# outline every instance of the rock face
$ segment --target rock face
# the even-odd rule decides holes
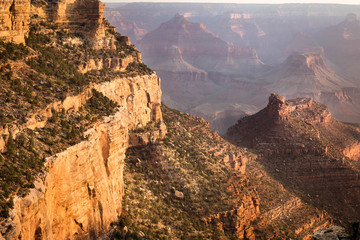
[[[13,209],[10,213],[10,217],[2,222],[0,239],[97,239],[109,230],[110,223],[116,220],[122,211],[122,199],[124,190],[123,175],[125,152],[130,146],[146,144],[164,136],[167,128],[162,124],[160,79],[154,74],[124,77],[114,74],[110,80],[97,83],[91,83],[76,94],[66,96],[62,101],[54,101],[38,111],[28,115],[22,124],[1,128],[0,133],[5,134],[11,133],[15,137],[17,133],[31,129],[44,128],[49,118],[56,112],[64,111],[77,112],[92,96],[92,91],[96,90],[118,104],[117,112],[96,123],[85,133],[87,139],[59,153],[47,158],[44,172],[39,175],[35,183],[35,188],[31,189],[29,194],[24,197],[15,197]],[[105,31],[113,31],[104,18],[104,5],[97,0],[41,1],[26,1],[17,0],[0,2],[0,22],[0,37],[4,40],[22,44],[29,28],[29,15],[38,13],[42,16],[33,17],[35,22],[39,18],[57,23],[59,28],[73,34],[80,34],[84,40],[96,49],[113,49],[115,45],[115,35]],[[98,62],[90,60],[80,71],[84,73],[91,70],[123,71],[130,62],[141,63],[141,53],[136,53],[125,58],[105,58]],[[142,141],[135,141],[131,140],[133,130],[151,123],[157,126],[147,136],[143,136]],[[0,152],[5,149],[5,140],[1,135],[0,142]],[[128,38],[122,37],[125,42],[130,45]]]
[[[5,0],[0,2],[0,40],[6,41],[10,41],[16,43],[25,43],[25,37],[27,34],[29,29],[29,25],[28,25],[30,17],[30,0]]]
[[[59,24],[59,26],[74,33],[83,35],[94,48],[101,48],[105,46],[112,47],[113,42],[106,37],[105,31],[110,27],[104,17],[105,5],[97,0],[75,0],[47,1],[42,2],[38,1],[22,0],[7,0],[1,2],[0,19],[0,39],[17,43],[24,43],[29,30],[29,22],[31,13],[35,15],[39,15]]]
[[[337,226],[331,226],[328,228],[320,229],[314,233],[313,238],[313,239],[318,240],[336,240],[346,238],[351,238],[346,232],[344,228]]]
[[[250,226],[249,227],[249,222],[256,220],[260,214],[259,204],[259,199],[256,193],[251,192],[243,197],[242,202],[243,203],[239,208],[229,211],[219,213],[204,220],[207,224],[213,224],[220,221],[221,223],[219,227],[222,231],[230,231],[235,232],[237,236],[244,239],[255,240],[256,238],[254,233],[254,229]],[[238,221],[232,221],[232,219],[241,219]]]
[[[94,239],[109,228],[110,223],[115,220],[122,210],[121,206],[123,193],[122,179],[124,154],[128,145],[128,132],[125,111],[120,111],[115,116],[110,118],[105,122],[96,126],[88,131],[88,140],[72,147],[61,153],[47,159],[46,173],[42,176],[40,181],[36,184],[36,188],[31,190],[30,194],[24,198],[18,198],[14,199],[15,207],[11,214],[13,229],[5,238],[10,239],[70,239],[87,238]]]
[[[107,45],[111,45],[112,43],[107,42],[105,31],[106,27],[108,24],[104,17],[104,12],[105,8],[104,4],[97,0],[60,0],[62,1],[50,2],[48,6],[49,16],[53,21],[57,23],[63,28],[68,28],[72,32],[83,35],[90,43],[93,47],[97,48],[101,48]]]
[[[11,214],[11,220],[8,224],[13,225],[13,230],[6,235],[6,239],[71,239],[86,238],[95,239],[102,233],[107,231],[111,222],[116,220],[117,216],[121,214],[122,208],[123,182],[122,178],[123,162],[127,148],[135,142],[130,142],[129,131],[140,125],[145,125],[150,121],[161,124],[162,118],[160,107],[161,92],[159,78],[155,75],[123,79],[115,79],[110,82],[106,82],[93,87],[106,96],[116,102],[121,106],[118,112],[113,117],[109,117],[88,131],[88,140],[71,147],[65,151],[47,159],[46,173],[41,177],[29,195],[24,198],[15,199],[15,207]],[[90,97],[87,90],[85,93],[76,98],[66,99],[62,103],[54,104],[49,109],[62,109],[75,109],[81,106],[81,99],[86,99]],[[164,137],[165,131],[164,126],[161,131],[152,133],[152,141]]]
[[[326,107],[308,98],[290,100],[286,101],[282,96],[271,94],[267,107],[254,115],[240,119],[236,125],[230,128],[227,133],[227,139],[235,144],[254,148],[262,154],[261,160],[268,171],[289,188],[298,190],[301,195],[316,206],[321,206],[336,218],[346,222],[355,221],[358,215],[358,208],[357,199],[360,195],[358,189],[358,159],[358,150],[360,135],[356,128],[339,122],[332,118],[329,111]]]
[[[13,231],[7,235],[7,239],[31,239],[38,235],[45,239],[73,239],[79,236],[86,236],[95,237],[108,229],[110,222],[115,220],[121,212],[121,199],[123,190],[122,172],[124,155],[130,143],[129,138],[129,130],[135,128],[139,125],[145,125],[150,121],[160,123],[162,119],[160,104],[161,93],[159,78],[155,75],[123,79],[115,79],[92,87],[118,103],[121,107],[118,113],[88,131],[88,140],[72,147],[61,153],[54,156],[47,160],[47,172],[38,184],[43,190],[33,189],[30,195],[24,198],[15,199],[15,207],[12,213]],[[51,118],[51,109],[77,109],[90,97],[89,90],[76,97],[70,97],[62,102],[52,104],[47,110],[39,114],[46,117],[46,112]],[[46,118],[39,122],[34,122],[27,127],[40,127],[46,122]],[[162,133],[155,133],[154,139],[164,137],[165,129]]]
[[[330,92],[340,90],[345,87],[350,87],[355,85],[339,76],[325,64],[325,61],[322,55],[317,53],[304,53],[296,52],[292,54],[279,66],[266,75],[265,79],[271,83],[268,90],[280,92],[280,94],[292,97],[296,94],[304,94],[324,92]]]

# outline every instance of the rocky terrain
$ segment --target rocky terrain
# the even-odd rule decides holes
[[[107,232],[111,222],[115,221],[122,211],[123,183],[123,171],[126,148],[137,143],[137,134],[129,131],[148,124],[154,124],[153,133],[144,137],[143,141],[164,137],[166,131],[162,121],[160,106],[161,96],[160,79],[141,62],[141,55],[126,37],[117,34],[104,18],[104,5],[98,1],[41,1],[10,1],[4,3],[7,10],[1,12],[1,17],[10,20],[7,24],[14,27],[4,27],[0,31],[3,40],[0,44],[1,117],[0,170],[1,239],[95,239]]]
[[[357,219],[359,138],[359,130],[352,125],[346,125],[332,118],[328,108],[307,98],[287,101],[276,95],[271,96],[268,106],[256,115],[245,118],[227,132],[231,144],[209,128],[209,122],[161,105],[161,79],[142,62],[141,54],[128,38],[116,32],[104,17],[104,5],[97,0],[79,1],[5,1],[1,10],[0,47],[0,192],[0,239],[180,239],[184,238],[233,239],[309,239],[316,231],[336,222],[345,226]],[[174,36],[178,44],[165,45],[164,62],[159,58],[158,66],[165,72],[170,66],[175,68],[168,73],[183,79],[183,75],[189,77],[188,89],[197,85],[207,95],[216,85],[219,91],[214,93],[221,102],[203,101],[200,109],[193,108],[217,120],[229,115],[234,119],[255,110],[250,102],[262,102],[259,94],[265,92],[260,81],[231,76],[217,69],[235,70],[250,56],[250,62],[262,65],[252,48],[237,47],[222,40],[206,29],[203,25],[187,21],[184,17],[177,16],[162,28],[177,25],[179,34]],[[220,62],[203,62],[197,65],[197,52],[202,50]],[[205,48],[193,50],[184,43],[192,43],[199,40],[210,39]],[[239,94],[248,98],[246,103],[229,105]],[[186,32],[195,30],[201,33],[195,38]],[[218,110],[214,115],[209,111],[202,111],[209,108]],[[212,84],[207,88],[201,86],[203,82]],[[255,97],[249,89],[258,91]],[[218,42],[221,50],[213,48]],[[227,128],[222,122],[218,127]],[[155,46],[162,52],[160,44]],[[230,86],[230,93],[224,90]]]
[[[26,0],[22,1],[15,1],[9,0],[7,1],[2,1],[0,4],[1,8],[0,13],[1,24],[0,29],[0,39],[3,40],[13,41],[15,43],[25,43],[25,36],[29,30],[29,26],[28,23],[30,19],[30,2]]]
[[[213,239],[281,239],[292,238],[307,239],[318,229],[329,225],[332,221],[331,217],[325,212],[315,208],[311,205],[306,203],[266,173],[264,166],[257,161],[258,156],[243,148],[237,147],[220,138],[218,134],[209,129],[209,124],[202,119],[161,106],[168,133],[166,137],[147,146],[143,145],[129,149],[125,163],[124,179],[125,183],[124,208],[123,214],[113,226],[112,237],[118,239],[133,237],[156,239],[206,238]],[[146,127],[140,131],[144,134],[152,129]]]
[[[239,120],[237,124],[229,129],[226,138],[237,145],[242,146],[247,146],[259,152],[263,156],[260,161],[264,164],[267,171],[287,187],[293,189],[304,201],[309,202],[322,209],[326,210],[344,224],[357,221],[359,208],[356,200],[359,196],[357,179],[359,170],[358,159],[360,133],[358,128],[340,122],[332,118],[327,107],[308,98],[297,99],[285,101],[284,97],[272,94],[269,99],[268,106],[256,114]]]

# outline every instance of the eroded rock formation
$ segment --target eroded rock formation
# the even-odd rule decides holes
[[[16,43],[25,43],[25,37],[27,34],[29,29],[30,11],[30,0],[5,0],[0,2],[0,40],[10,41]]]
[[[93,121],[93,125],[84,133],[86,137],[83,141],[45,159],[45,170],[39,174],[35,183],[35,188],[30,189],[30,193],[22,197],[15,195],[13,208],[8,219],[2,219],[1,233],[0,238],[11,239],[96,239],[109,230],[111,222],[115,221],[122,211],[123,183],[123,169],[126,150],[131,146],[150,143],[165,136],[166,128],[162,121],[160,79],[154,74],[139,74],[128,77],[114,74],[109,80],[89,83],[71,94],[67,93],[62,100],[52,99],[53,101],[40,109],[27,114],[21,123],[16,121],[1,128],[0,133],[17,139],[19,133],[31,130],[37,131],[45,127],[49,119],[58,112],[74,113],[84,107],[95,91],[113,101],[118,105],[116,113],[99,121]],[[115,34],[112,27],[104,20],[104,5],[97,0],[43,1],[34,1],[32,6],[29,1],[14,1],[1,2],[0,21],[4,22],[0,27],[0,38],[15,43],[23,43],[29,28],[30,11],[34,14],[33,21],[54,21],[52,27],[68,33],[70,45],[74,47],[86,43],[96,49],[112,50],[113,57],[96,60],[90,59],[88,63],[79,67],[79,72],[98,71],[105,69],[110,72],[125,72],[127,65],[131,63],[141,63],[141,54],[131,47],[128,54],[117,54],[115,42],[126,48],[131,44],[127,38]],[[134,141],[133,130],[147,125],[149,123],[156,125],[141,141]],[[1,134],[0,143],[0,153],[6,149],[6,140]],[[55,43],[53,45],[60,48],[68,42]],[[43,32],[52,31],[43,27]]]
[[[155,75],[130,78],[121,78],[91,86],[120,105],[120,109],[115,116],[109,117],[86,132],[88,140],[80,143],[66,150],[47,159],[46,172],[39,179],[35,187],[27,197],[14,199],[15,207],[11,214],[11,220],[6,225],[12,225],[12,231],[6,234],[6,239],[32,239],[39,235],[43,239],[73,239],[89,236],[94,238],[107,231],[112,221],[116,220],[117,216],[121,214],[121,202],[123,191],[122,170],[126,150],[130,144],[135,145],[140,144],[130,140],[129,131],[140,126],[144,126],[150,121],[160,124],[162,130],[154,129],[152,135],[152,141],[163,137],[166,131],[161,122],[162,118],[160,107],[161,92],[159,78]],[[30,128],[43,127],[52,114],[51,109],[59,110],[63,109],[76,111],[91,95],[90,89],[79,95],[70,97],[61,102],[54,103],[50,106],[31,118],[22,128]]]
[[[356,200],[359,196],[358,185],[358,151],[360,135],[355,127],[339,122],[332,118],[327,107],[308,98],[298,99],[285,101],[283,97],[273,94],[269,97],[269,103],[266,108],[254,115],[240,119],[237,124],[228,130],[227,139],[238,145],[256,148],[263,156],[260,160],[265,165],[266,169],[286,186],[291,189],[295,189],[300,192],[299,196],[329,212],[337,219],[347,222],[355,221],[358,215],[358,205]]]

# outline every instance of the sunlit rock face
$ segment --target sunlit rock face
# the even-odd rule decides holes
[[[25,43],[25,37],[29,30],[30,8],[30,0],[5,0],[0,2],[0,40],[9,41],[16,43]]]

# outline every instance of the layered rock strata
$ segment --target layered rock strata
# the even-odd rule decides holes
[[[164,137],[166,129],[162,122],[160,103],[161,92],[159,78],[155,75],[122,79],[117,79],[97,85],[91,86],[120,105],[119,111],[113,116],[109,117],[86,132],[87,140],[47,159],[46,172],[41,175],[28,196],[14,199],[15,206],[10,219],[6,222],[6,226],[12,225],[11,231],[7,232],[6,239],[69,239],[88,238],[95,239],[100,235],[108,230],[111,222],[116,220],[117,216],[121,214],[121,201],[123,193],[123,162],[126,150],[131,145],[139,145],[130,140],[129,131],[138,127],[144,126],[150,122],[158,123],[159,127],[152,130],[152,141]],[[89,91],[85,91],[82,95],[69,97],[62,102],[53,104],[39,114],[44,117],[40,122],[36,122],[37,117],[33,115],[34,122],[26,127],[32,128],[39,127],[46,123],[47,117],[51,117],[51,109],[59,110],[63,109],[76,111],[90,96]]]
[[[25,37],[27,34],[29,29],[30,9],[30,0],[5,0],[0,2],[0,40],[13,42],[16,43],[25,43]]]
[[[46,159],[44,171],[38,175],[35,185],[28,195],[14,198],[14,207],[8,219],[2,220],[0,230],[0,238],[11,239],[97,239],[109,230],[110,224],[122,213],[123,181],[123,169],[126,150],[131,146],[145,144],[164,137],[166,128],[162,121],[160,80],[156,74],[131,77],[114,77],[109,81],[98,83],[91,83],[76,95],[68,95],[61,101],[54,101],[42,109],[27,116],[23,123],[6,125],[0,130],[1,134],[16,136],[20,133],[29,129],[44,128],[55,112],[77,112],[93,95],[94,89],[119,105],[116,114],[97,122],[85,132],[86,139]],[[124,41],[126,45],[130,45],[128,38],[114,35],[113,29],[104,18],[104,5],[96,0],[45,1],[27,1],[16,0],[0,3],[0,39],[16,43],[23,43],[28,33],[30,12],[34,21],[54,21],[54,26],[69,33],[71,45],[75,46],[85,42],[96,49],[116,49],[115,41]],[[141,53],[123,57],[119,56],[98,60],[91,60],[83,66],[79,66],[79,71],[84,73],[93,70],[124,71],[130,62],[141,63]],[[147,136],[133,135],[134,129],[141,128],[151,123],[155,126]],[[4,151],[6,139],[0,137],[0,151]]]
[[[246,146],[254,148],[262,154],[260,160],[264,165],[267,171],[289,188],[299,192],[299,196],[318,207],[327,211],[334,217],[341,220],[345,223],[355,221],[359,213],[359,205],[357,200],[360,195],[358,182],[359,176],[358,154],[360,134],[356,128],[339,122],[332,118],[327,107],[308,98],[298,99],[285,101],[283,97],[273,94],[269,98],[268,106],[256,114],[239,120],[237,124],[228,130],[227,139],[241,146]]]

